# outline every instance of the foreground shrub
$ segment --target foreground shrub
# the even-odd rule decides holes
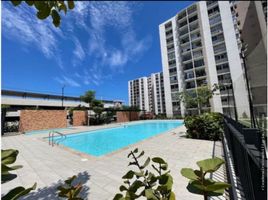
[[[65,199],[72,200],[83,200],[83,198],[79,197],[80,193],[82,189],[82,185],[81,183],[75,184],[73,183],[77,176],[73,176],[64,181],[64,185],[61,185],[57,187],[58,193],[58,197],[67,198]]]
[[[133,161],[128,164],[132,165],[138,168],[138,171],[129,170],[123,177],[125,184],[120,186],[120,191],[125,193],[124,195],[120,193],[115,195],[114,200],[131,200],[136,199],[140,197],[145,197],[146,199],[165,200],[175,200],[175,195],[172,191],[173,179],[168,169],[168,165],[161,157],[156,157],[152,158],[153,163],[155,163],[150,166],[156,171],[156,175],[148,170],[148,167],[151,160],[149,156],[143,164],[139,164],[141,163],[137,160],[144,155],[144,151],[138,154],[138,149],[133,150],[135,151],[131,151],[128,157],[132,157]]]
[[[18,150],[11,149],[7,149],[5,150],[1,150],[1,184],[8,182],[12,180],[18,176],[15,174],[10,173],[10,171],[13,171],[23,167],[19,165],[14,166],[10,166],[12,163],[13,165],[16,160],[19,152]],[[27,189],[21,186],[19,186],[9,191],[9,192],[0,198],[3,200],[14,200],[18,199],[23,196],[28,194],[31,190],[35,190],[36,186],[36,182],[32,187],[28,188]]]
[[[209,178],[205,178],[208,173],[212,173],[218,170],[223,163],[224,165],[224,160],[216,157],[214,158],[198,161],[197,164],[199,166],[199,170],[194,170],[190,168],[184,168],[180,171],[182,175],[190,180],[187,187],[188,191],[195,194],[203,195],[205,200],[212,196],[219,196],[223,195],[225,189],[226,189],[232,186],[231,185],[227,183],[223,182],[217,182]]]
[[[184,121],[185,123],[185,127],[187,128],[187,132],[186,133],[187,137],[197,139],[214,140],[220,140],[221,136],[223,132],[223,119],[220,113],[204,113],[204,114],[193,116],[187,116]]]

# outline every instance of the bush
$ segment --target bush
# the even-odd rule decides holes
[[[204,113],[204,114],[193,116],[186,116],[184,122],[185,122],[185,126],[187,129],[186,136],[190,138],[198,139],[213,140],[220,140],[223,132],[223,119],[220,113]]]

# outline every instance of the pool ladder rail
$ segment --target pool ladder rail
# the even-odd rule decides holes
[[[49,134],[49,146],[50,144],[53,148],[54,144],[59,145],[60,140],[57,141],[59,142],[55,142],[54,140],[55,134],[57,134],[61,136],[60,138],[66,139],[67,136],[64,134],[57,131],[50,131]]]

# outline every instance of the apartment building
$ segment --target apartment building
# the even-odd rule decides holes
[[[133,106],[139,107],[141,110],[150,111],[149,100],[148,86],[148,82],[147,77],[142,77],[137,79],[129,81],[128,82],[129,101],[129,103],[132,107]]]
[[[211,88],[214,84],[221,85],[221,89],[218,95],[213,95],[209,103],[209,109],[215,112],[225,113],[233,116],[235,113],[239,117],[245,114],[249,115],[249,109],[248,98],[240,54],[240,38],[235,27],[234,18],[231,11],[231,4],[227,1],[200,1],[189,6],[170,19],[159,25],[160,40],[165,96],[165,103],[167,116],[191,114],[198,114],[198,109],[194,107],[188,107],[182,102],[178,100],[178,92],[185,91],[193,95],[197,95],[197,88],[201,86],[206,85]],[[239,105],[239,109],[235,112],[236,105]]]
[[[148,77],[144,77],[129,81],[128,83],[129,101],[130,106],[136,106],[140,108],[142,110],[156,114],[161,114],[165,113],[165,109],[164,84],[163,75],[162,71],[157,73],[153,73],[149,76]]]
[[[165,106],[165,99],[164,82],[163,73],[161,72],[157,72],[159,73],[155,73],[151,74],[152,85],[152,89],[153,97],[152,99],[154,108],[153,107],[153,112],[157,115],[166,113]]]
[[[232,11],[236,18],[239,23],[238,27],[240,34],[241,39],[245,47],[243,53],[245,63],[244,67],[246,73],[247,73],[250,91],[255,114],[258,118],[261,115],[267,116],[267,1],[237,1],[233,2]]]

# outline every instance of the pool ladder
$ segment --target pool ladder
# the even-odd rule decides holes
[[[61,136],[61,138],[62,138],[66,139],[66,135],[63,134],[59,132],[55,131],[50,131],[49,134],[49,146],[50,144],[53,148],[54,144],[57,144],[58,146],[59,142],[60,141],[56,142],[55,143],[54,138],[55,134],[57,134]]]

